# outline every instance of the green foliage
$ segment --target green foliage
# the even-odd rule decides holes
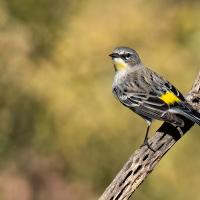
[[[10,18],[11,16],[14,23],[19,23],[24,25],[31,32],[31,36],[33,48],[33,53],[32,51],[34,57],[42,57],[46,56],[47,57],[51,56],[51,52],[60,33],[60,29],[65,25],[66,28],[67,24],[66,21],[63,21],[63,18],[68,18],[68,21],[73,16],[74,12],[78,10],[81,5],[81,1],[75,0],[76,1],[64,0],[56,0],[58,1],[50,0],[27,0],[29,1],[23,0],[11,0],[9,1],[5,1],[5,5],[9,12]]]

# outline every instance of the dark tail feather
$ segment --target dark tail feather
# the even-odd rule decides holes
[[[200,113],[192,109],[187,109],[187,110],[185,109],[177,108],[173,108],[171,109],[173,113],[182,115],[183,116],[184,116],[195,123],[197,123],[200,127]]]

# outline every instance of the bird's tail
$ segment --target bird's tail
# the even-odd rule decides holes
[[[187,118],[195,123],[197,123],[200,127],[200,113],[195,110],[190,106],[188,104],[184,104],[184,108],[183,106],[182,108],[183,104],[180,108],[178,107],[170,109],[170,111],[171,109],[173,113],[181,115]]]

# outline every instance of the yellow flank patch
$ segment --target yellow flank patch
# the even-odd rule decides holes
[[[182,101],[172,92],[167,92],[161,96],[160,99],[162,99],[165,103],[171,105],[169,104],[174,104],[174,103]]]
[[[115,67],[116,65],[117,70],[121,70],[126,68],[127,64],[120,58],[115,58],[114,61]]]

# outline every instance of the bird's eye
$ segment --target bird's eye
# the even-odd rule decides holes
[[[128,58],[132,55],[129,53],[128,53],[126,54],[126,58]]]

